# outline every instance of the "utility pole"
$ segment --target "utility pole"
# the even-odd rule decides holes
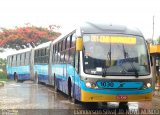
[[[153,26],[152,37],[152,44],[153,44],[154,32],[154,15],[153,18]]]
[[[153,77],[152,82],[153,88],[152,86],[153,90],[154,91],[155,91],[156,77],[156,72],[157,74],[156,67],[156,54],[155,53],[152,57],[152,60],[151,60],[153,64],[152,69],[152,73],[153,71],[152,75]],[[153,26],[152,30],[153,28],[152,37],[152,45],[153,45],[154,31],[154,15],[153,18]]]

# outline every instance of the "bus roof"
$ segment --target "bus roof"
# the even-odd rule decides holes
[[[87,22],[83,23],[80,27],[80,28],[82,35],[83,33],[88,34],[93,34],[91,33],[96,34],[121,34],[132,35],[143,36],[143,35],[140,31],[139,29],[135,28],[130,28],[125,26],[119,25],[110,24],[104,23],[98,23]]]
[[[60,41],[62,38],[66,37],[76,30],[77,29],[71,29],[73,30],[67,33],[64,33],[61,35],[56,39],[51,43],[53,44]]]
[[[41,44],[34,48],[35,50],[37,49],[46,48],[44,47],[49,47],[51,43],[51,41]]]
[[[26,52],[31,51],[32,48],[28,48],[24,49],[16,51],[6,57],[11,56],[17,54],[23,53]]]

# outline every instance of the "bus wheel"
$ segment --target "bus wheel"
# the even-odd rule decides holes
[[[17,74],[15,72],[14,74],[14,79],[16,82],[17,84],[18,80],[19,82]]]
[[[68,80],[68,97],[71,101],[72,102],[75,104],[79,102],[74,98],[74,94],[72,93],[71,92],[72,87],[71,89],[72,86],[70,77]]]
[[[54,74],[54,89],[57,93],[58,91],[58,86],[57,88],[56,78]]]
[[[71,102],[74,102],[72,103],[77,104],[78,103],[78,99],[77,101],[74,97],[71,97]]]
[[[68,82],[68,96],[71,100],[71,79],[69,77]]]
[[[128,106],[128,102],[120,102],[119,105],[120,110],[121,109],[128,110],[129,109]]]
[[[85,108],[90,109],[98,109],[98,102],[82,102],[82,104]]]

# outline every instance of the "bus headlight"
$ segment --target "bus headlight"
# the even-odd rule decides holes
[[[95,84],[90,82],[86,82],[85,84],[87,88],[95,88],[97,86]]]
[[[147,83],[147,86],[148,88],[151,87],[151,83]]]
[[[150,82],[146,82],[143,87],[142,89],[146,89],[151,87],[152,86]]]

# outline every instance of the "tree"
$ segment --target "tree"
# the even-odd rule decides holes
[[[55,32],[54,30],[55,28],[59,28],[59,26],[54,25],[50,25],[52,26],[49,26],[49,30],[48,28],[37,27],[35,26],[19,27],[14,28],[16,29],[11,29],[1,28],[0,37],[0,47],[3,48],[9,48],[18,49],[16,50],[20,49],[24,49],[24,48],[32,46],[33,47],[37,46],[42,43],[49,41],[52,41],[62,34],[58,33],[60,32]],[[1,51],[3,51],[2,49]]]
[[[1,68],[4,72],[6,69],[6,61],[7,63],[6,59],[4,59],[0,58],[0,70]]]

